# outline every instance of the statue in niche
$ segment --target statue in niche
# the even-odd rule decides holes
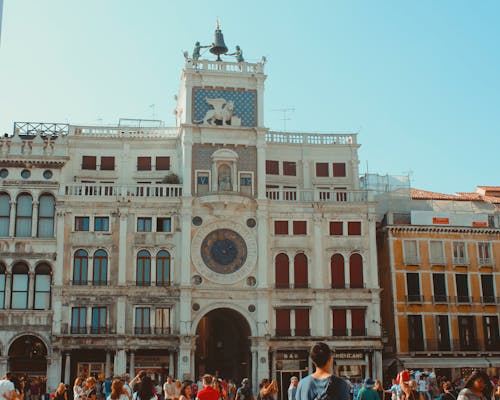
[[[226,165],[222,165],[219,169],[218,179],[219,191],[231,191],[232,189],[231,176],[231,172],[230,168]]]

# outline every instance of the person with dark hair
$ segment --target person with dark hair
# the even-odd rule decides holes
[[[191,400],[191,395],[192,393],[191,388],[191,384],[188,382],[187,382],[183,384],[180,391],[180,395],[179,400]]]
[[[316,369],[315,372],[300,380],[297,389],[296,396],[296,400],[349,400],[349,393],[347,384],[345,381],[331,373],[333,362],[333,358],[331,348],[325,343],[319,342],[311,348],[310,357]]]
[[[141,379],[140,383],[138,384],[138,388],[137,392],[134,393],[133,399],[136,400],[157,400],[157,398],[154,392],[153,387],[153,383],[150,377],[146,375],[144,375]]]
[[[244,378],[241,383],[241,385],[238,389],[236,393],[235,400],[254,400],[254,398],[250,385],[249,380],[248,378]]]
[[[488,375],[483,371],[476,370],[469,376],[465,382],[464,387],[460,392],[458,396],[457,400],[491,400],[493,392],[493,386]]]
[[[441,400],[457,400],[457,394],[454,389],[452,382],[448,381],[444,382],[442,388],[443,388],[443,392],[441,396]]]

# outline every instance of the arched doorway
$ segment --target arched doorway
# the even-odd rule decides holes
[[[15,340],[10,347],[8,353],[9,370],[17,375],[25,374],[29,376],[45,376],[47,371],[47,349],[42,340],[35,336],[31,335],[24,335]]]
[[[197,338],[195,364],[196,378],[205,373],[215,374],[217,370],[219,375],[227,379],[233,378],[236,382],[240,382],[242,378],[251,376],[251,358],[249,337],[251,334],[249,325],[245,318],[238,312],[228,308],[221,308],[208,312],[200,321],[196,330]]]

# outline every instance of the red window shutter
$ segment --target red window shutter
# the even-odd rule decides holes
[[[348,235],[361,235],[361,222],[348,222]]]
[[[309,336],[310,334],[309,310],[310,309],[295,309],[295,336]]]
[[[290,310],[288,309],[276,309],[276,336],[291,336],[290,325]]]
[[[307,234],[307,221],[293,221],[293,234],[296,235],[303,235]]]
[[[91,170],[96,170],[96,156],[83,156],[82,159],[82,169]]]
[[[266,174],[271,175],[278,175],[279,173],[279,162],[277,161],[270,160],[266,160]]]
[[[275,284],[277,288],[289,288],[289,259],[287,255],[283,253],[277,255],[275,262]]]
[[[137,169],[138,171],[151,170],[151,157],[137,157]]]
[[[292,162],[284,161],[283,164],[283,175],[290,176],[296,176],[296,162]]]
[[[349,265],[350,263],[350,288],[364,288],[363,279],[363,263],[362,258],[360,254],[355,253],[350,256]]]
[[[332,279],[331,286],[333,288],[345,288],[345,276],[344,257],[340,254],[334,254],[331,258],[331,275]]]
[[[160,156],[156,157],[156,167],[155,165],[156,170],[170,170],[170,157],[166,156]]]
[[[275,234],[288,234],[288,221],[275,221]]]
[[[343,222],[341,221],[331,221],[330,224],[330,235],[342,236],[343,234]]]
[[[101,170],[114,170],[115,168],[115,157],[109,156],[102,156],[101,159]]]
[[[295,256],[294,261],[294,288],[308,288],[308,262],[307,257],[304,253],[300,253]]]
[[[364,336],[366,335],[365,328],[365,309],[352,309],[351,311],[352,329],[352,336]]]
[[[333,177],[345,177],[346,175],[346,164],[344,163],[333,163]]]
[[[333,320],[333,336],[345,336],[347,335],[346,314],[346,310],[344,309],[334,309],[332,310]]]
[[[329,176],[328,169],[328,163],[316,163],[316,176],[319,177],[327,177]]]

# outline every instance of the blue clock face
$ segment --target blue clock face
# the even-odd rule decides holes
[[[247,254],[247,247],[243,238],[235,231],[228,229],[218,229],[208,234],[203,241],[201,247],[201,256],[206,266],[213,271],[222,274],[229,274],[240,269],[246,260]]]

